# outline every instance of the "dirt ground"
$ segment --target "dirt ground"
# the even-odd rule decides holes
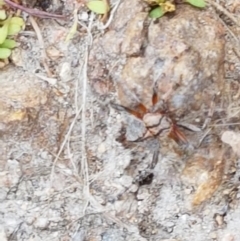
[[[30,18],[23,14],[27,24],[25,30],[20,33],[17,39],[19,47],[14,50],[9,64],[0,71],[0,241],[7,241],[49,241],[126,241],[240,241],[239,149],[240,145],[239,131],[240,61],[239,41],[240,31],[239,20],[240,0],[209,1],[206,10],[199,10],[184,4],[174,13],[154,21],[148,18],[148,5],[140,0],[116,0],[111,2],[111,11],[105,23],[87,9],[82,2],[54,0],[34,3],[37,7],[52,12],[59,12],[70,17],[65,20]],[[155,115],[160,124],[156,128],[153,118],[152,97],[155,92],[159,99],[157,105],[162,110]],[[74,38],[68,42],[64,41],[75,19],[79,26]],[[141,139],[147,132],[146,126],[148,122],[152,133],[161,133],[154,137]],[[133,110],[143,111],[143,104],[151,115],[137,115]],[[174,127],[175,132],[169,132]]]

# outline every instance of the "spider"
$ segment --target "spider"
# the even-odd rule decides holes
[[[179,143],[188,144],[188,141],[186,137],[182,132],[179,127],[181,126],[185,128],[184,126],[178,125],[176,121],[171,117],[169,112],[167,109],[166,104],[160,101],[156,92],[157,91],[153,91],[152,100],[152,105],[149,109],[145,107],[143,103],[138,103],[134,109],[129,108],[124,106],[113,104],[117,109],[124,110],[133,115],[144,123],[146,130],[142,137],[141,137],[134,141],[142,141],[148,138],[159,136],[167,136],[172,139]]]

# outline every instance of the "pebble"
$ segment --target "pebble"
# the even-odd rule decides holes
[[[132,184],[129,190],[129,191],[133,193],[137,192],[138,188],[139,188],[138,185],[134,184]]]
[[[228,234],[224,235],[224,237],[220,240],[223,241],[237,241],[233,235],[231,234]]]
[[[0,240],[3,241],[7,241],[7,239],[4,228],[1,226],[0,227]]]
[[[224,222],[224,217],[221,215],[217,214],[215,218],[216,222],[218,226],[222,226]]]
[[[88,20],[89,17],[87,12],[81,12],[83,13],[79,14],[79,20],[85,21],[89,21]]]
[[[30,216],[25,219],[25,220],[28,225],[32,225],[35,219],[33,216]]]
[[[209,235],[211,239],[217,239],[217,233],[215,232],[211,232],[213,233],[209,233],[211,234]]]
[[[103,154],[106,150],[106,146],[105,143],[101,143],[98,147],[98,148],[97,150],[99,154]]]
[[[170,221],[168,222],[166,222],[165,225],[167,227],[174,227],[175,225],[176,224]]]
[[[130,176],[124,175],[120,178],[119,182],[120,180],[120,182],[123,186],[128,188],[129,187],[132,185],[133,178]]]
[[[149,198],[149,194],[148,189],[141,187],[140,187],[137,195],[137,199],[139,200],[143,200],[147,198],[148,196]]]
[[[71,64],[67,62],[66,62],[62,64],[59,75],[61,79],[63,82],[67,82],[71,80],[72,78],[72,71]]]
[[[34,226],[35,228],[42,229],[42,230],[47,228],[49,224],[49,223],[48,219],[43,217],[40,217],[35,221]]]
[[[51,60],[56,60],[60,57],[61,57],[62,54],[61,53],[55,46],[49,46],[46,50],[46,52],[49,58],[51,58]]]

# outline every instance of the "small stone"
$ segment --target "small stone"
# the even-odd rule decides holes
[[[227,234],[220,240],[223,241],[235,241],[235,237],[231,234]]]
[[[149,197],[150,194],[149,193],[147,189],[148,188],[140,187],[137,195],[137,199],[139,200],[143,200]]]
[[[59,75],[62,81],[67,82],[71,80],[72,78],[72,72],[70,63],[66,62],[62,64],[61,69]]]
[[[201,119],[200,118],[196,118],[195,121],[196,123],[200,123],[201,121]]]
[[[23,56],[22,54],[22,50],[19,48],[14,48],[16,49],[12,50],[11,59],[15,66],[21,67],[25,66],[24,65],[22,57]]]
[[[184,222],[185,222],[186,224],[187,220],[189,220],[189,215],[188,214],[184,214],[180,216],[180,219]]]
[[[44,230],[45,229],[48,227],[49,223],[49,222],[46,218],[42,217],[40,217],[35,221],[34,226],[35,228]]]
[[[30,216],[29,218],[28,216],[25,220],[28,225],[32,225],[35,219],[34,217]]]
[[[166,222],[165,225],[167,227],[174,227],[175,225],[175,223],[168,221],[170,222]]]
[[[62,56],[61,52],[55,47],[53,46],[49,46],[46,50],[46,52],[48,56],[51,60],[56,60]]]
[[[211,234],[209,235],[211,239],[217,239],[217,233],[215,232],[211,232],[213,233],[209,233]]]
[[[129,189],[129,191],[133,193],[137,192],[138,188],[138,185],[134,184],[133,183]]]
[[[224,222],[224,217],[222,215],[216,214],[215,219],[216,222],[218,226],[222,226]]]
[[[3,241],[7,241],[7,239],[5,231],[3,227],[1,225],[0,227],[0,240]]]
[[[4,68],[6,65],[4,61],[0,61],[0,69]]]
[[[86,21],[88,20],[88,16],[89,17],[87,12],[83,12],[79,14],[79,20]]]
[[[192,191],[192,189],[188,188],[189,189],[185,189],[184,192],[186,195],[190,195]]]
[[[44,151],[42,151],[40,155],[42,157],[40,158],[47,159],[48,157],[48,152]]]
[[[106,150],[106,148],[105,143],[101,143],[98,147],[98,148],[97,150],[99,154],[103,154]]]
[[[120,178],[120,182],[124,187],[128,187],[127,188],[131,186],[133,179],[132,177],[125,175],[124,175]]]

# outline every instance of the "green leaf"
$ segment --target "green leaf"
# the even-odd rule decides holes
[[[0,59],[7,59],[11,54],[11,50],[6,48],[0,48]]]
[[[78,10],[77,7],[74,11],[74,21],[72,26],[65,40],[65,42],[67,42],[72,39],[77,31],[78,21]]]
[[[24,26],[25,23],[23,19],[19,17],[14,17],[10,18],[10,24],[15,24],[21,26],[21,27]]]
[[[98,0],[92,0],[94,1],[90,1],[87,3],[87,7],[92,11],[98,14],[105,14],[109,11],[109,7],[104,1]]]
[[[158,7],[154,8],[154,9],[150,11],[149,16],[151,18],[158,18],[162,17],[165,13],[161,7]]]
[[[8,31],[7,35],[8,34],[9,35],[14,35],[20,32],[21,30],[22,29],[20,25],[16,24],[9,24]]]
[[[16,47],[16,42],[13,40],[9,39],[5,39],[5,40],[1,45],[0,43],[0,48],[6,48],[11,49]]]
[[[8,34],[8,31],[9,21],[6,21],[2,27],[0,29],[0,44],[2,44],[5,40]]]
[[[192,5],[199,8],[204,8],[206,5],[205,0],[187,0],[185,1]]]
[[[0,19],[2,20],[6,19],[6,11],[1,9],[0,12]]]
[[[65,41],[67,42],[72,39],[77,31],[78,22],[76,21],[75,21],[72,26],[67,36]]]

